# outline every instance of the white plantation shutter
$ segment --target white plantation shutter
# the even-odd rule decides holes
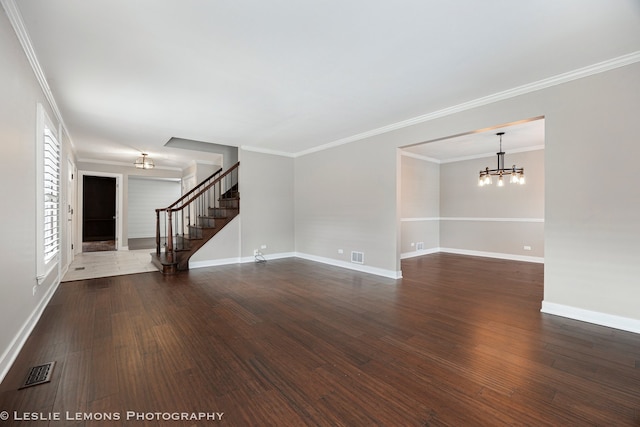
[[[37,107],[36,137],[36,181],[37,189],[36,212],[36,241],[37,259],[36,278],[38,284],[42,284],[51,272],[60,265],[61,232],[60,216],[61,194],[60,182],[61,172],[61,148],[56,127],[50,119],[42,105],[38,103]]]
[[[45,125],[43,140],[43,172],[44,204],[44,260],[45,264],[52,260],[59,252],[60,244],[59,222],[60,196],[60,147],[54,133]]]

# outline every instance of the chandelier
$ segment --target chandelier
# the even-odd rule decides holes
[[[501,187],[504,186],[504,181],[505,177],[509,177],[510,183],[525,184],[524,168],[517,168],[515,164],[510,168],[504,168],[504,158],[505,152],[502,151],[502,137],[505,132],[500,132],[495,135],[500,136],[500,150],[497,154],[498,160],[498,164],[496,169],[490,169],[487,167],[479,172],[479,180],[478,182],[479,186],[489,185],[492,184],[492,176],[498,176],[497,185]]]
[[[137,158],[134,164],[136,168],[145,169],[151,169],[155,167],[154,163],[152,159],[148,157],[147,158],[148,154],[144,153],[143,152],[141,157]]]

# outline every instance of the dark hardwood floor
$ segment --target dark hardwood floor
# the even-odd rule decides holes
[[[403,261],[404,279],[396,281],[297,259],[192,270],[173,276],[150,273],[62,283],[0,388],[0,411],[9,411],[10,420],[0,425],[194,426],[199,425],[253,426],[498,426],[502,425],[551,426],[640,426],[640,335],[539,313],[543,292],[543,265],[445,254],[435,254]],[[29,366],[57,360],[52,382],[17,391]],[[176,417],[183,413],[224,413],[219,421],[163,421],[162,417]],[[14,414],[35,413],[62,417],[61,421],[14,421]],[[109,421],[82,421],[77,418],[109,416],[121,419]],[[129,411],[146,414],[147,420],[127,419]]]

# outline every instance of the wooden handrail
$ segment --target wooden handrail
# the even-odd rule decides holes
[[[178,218],[176,225],[176,232],[184,227],[184,222],[180,222],[184,217],[185,213],[180,214],[173,216],[174,213],[183,211],[188,207],[190,208],[186,213],[191,221],[191,204],[196,201],[199,200],[197,209],[204,209],[207,204],[208,191],[217,184],[218,186],[218,198],[223,196],[221,187],[224,179],[238,169],[240,162],[237,162],[235,165],[209,183],[206,183],[220,173],[222,169],[219,170],[177,200],[168,207],[156,209],[156,255],[160,256],[161,235],[160,230],[160,212],[166,212],[165,230],[167,237],[165,253],[168,262],[173,262],[174,258],[173,225],[172,218]],[[233,189],[232,185],[227,191]],[[233,184],[233,175],[231,179]]]
[[[213,178],[216,175],[220,173],[223,169],[224,168],[221,168],[208,177],[188,192],[186,193],[177,200],[171,205],[166,208],[162,209],[162,208],[159,210],[166,210],[172,208],[179,203],[184,199],[191,194],[196,191],[209,180]]]
[[[239,167],[240,162],[238,162],[224,173],[203,188],[195,195],[185,202],[183,202],[181,207],[177,208],[173,208],[179,201],[166,208],[160,210],[176,212],[182,210],[191,203],[207,191],[214,185],[222,181],[222,179],[231,173]],[[188,192],[185,196],[189,194]]]

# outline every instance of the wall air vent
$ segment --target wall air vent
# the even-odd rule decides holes
[[[352,251],[351,254],[351,262],[354,263],[360,264],[364,264],[364,253],[362,252]]]
[[[424,250],[424,242],[419,242],[417,243],[416,244],[416,249],[417,251],[421,251]]]

